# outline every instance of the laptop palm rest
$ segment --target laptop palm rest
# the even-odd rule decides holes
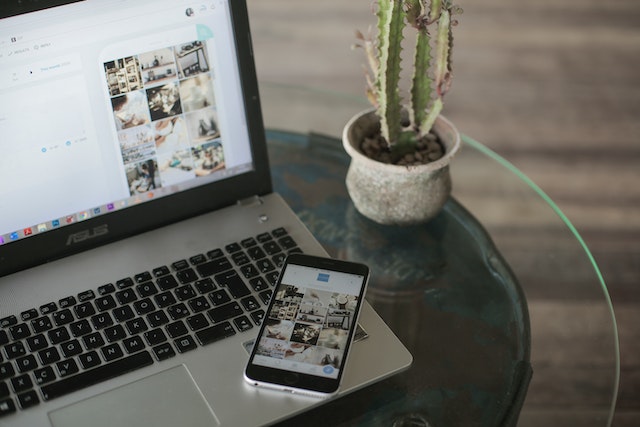
[[[84,400],[49,413],[49,417],[54,427],[109,427],[116,426],[127,427],[150,426],[160,427],[179,426],[184,427],[219,426],[220,424],[213,411],[207,403],[188,370],[183,364]]]

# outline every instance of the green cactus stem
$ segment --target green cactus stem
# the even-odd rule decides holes
[[[401,120],[402,106],[398,87],[400,82],[402,42],[405,13],[402,0],[378,0],[378,51],[379,57],[378,72],[376,76],[376,84],[378,92],[378,101],[377,112],[380,118],[382,135],[391,146],[398,140],[402,129]]]

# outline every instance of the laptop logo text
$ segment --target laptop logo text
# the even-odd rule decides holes
[[[75,233],[69,235],[67,239],[66,246],[86,241],[109,233],[108,224],[103,224],[92,229],[88,229]]]

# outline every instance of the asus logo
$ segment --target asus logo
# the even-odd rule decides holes
[[[103,224],[92,229],[88,229],[75,233],[69,235],[66,244],[67,246],[78,243],[104,235],[109,234],[108,224]]]

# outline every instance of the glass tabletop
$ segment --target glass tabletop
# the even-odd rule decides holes
[[[463,135],[463,148],[452,164],[453,196],[439,216],[424,226],[404,228],[379,226],[358,215],[348,199],[343,183],[349,160],[338,139],[348,118],[369,106],[364,99],[316,90],[261,82],[260,88],[275,186],[331,255],[374,265],[368,300],[414,355],[414,366],[406,372],[325,405],[300,418],[324,420],[325,425],[516,425],[566,425],[611,426],[619,382],[619,355],[617,331],[610,297],[596,263],[575,228],[550,198],[515,167],[474,139]]]

